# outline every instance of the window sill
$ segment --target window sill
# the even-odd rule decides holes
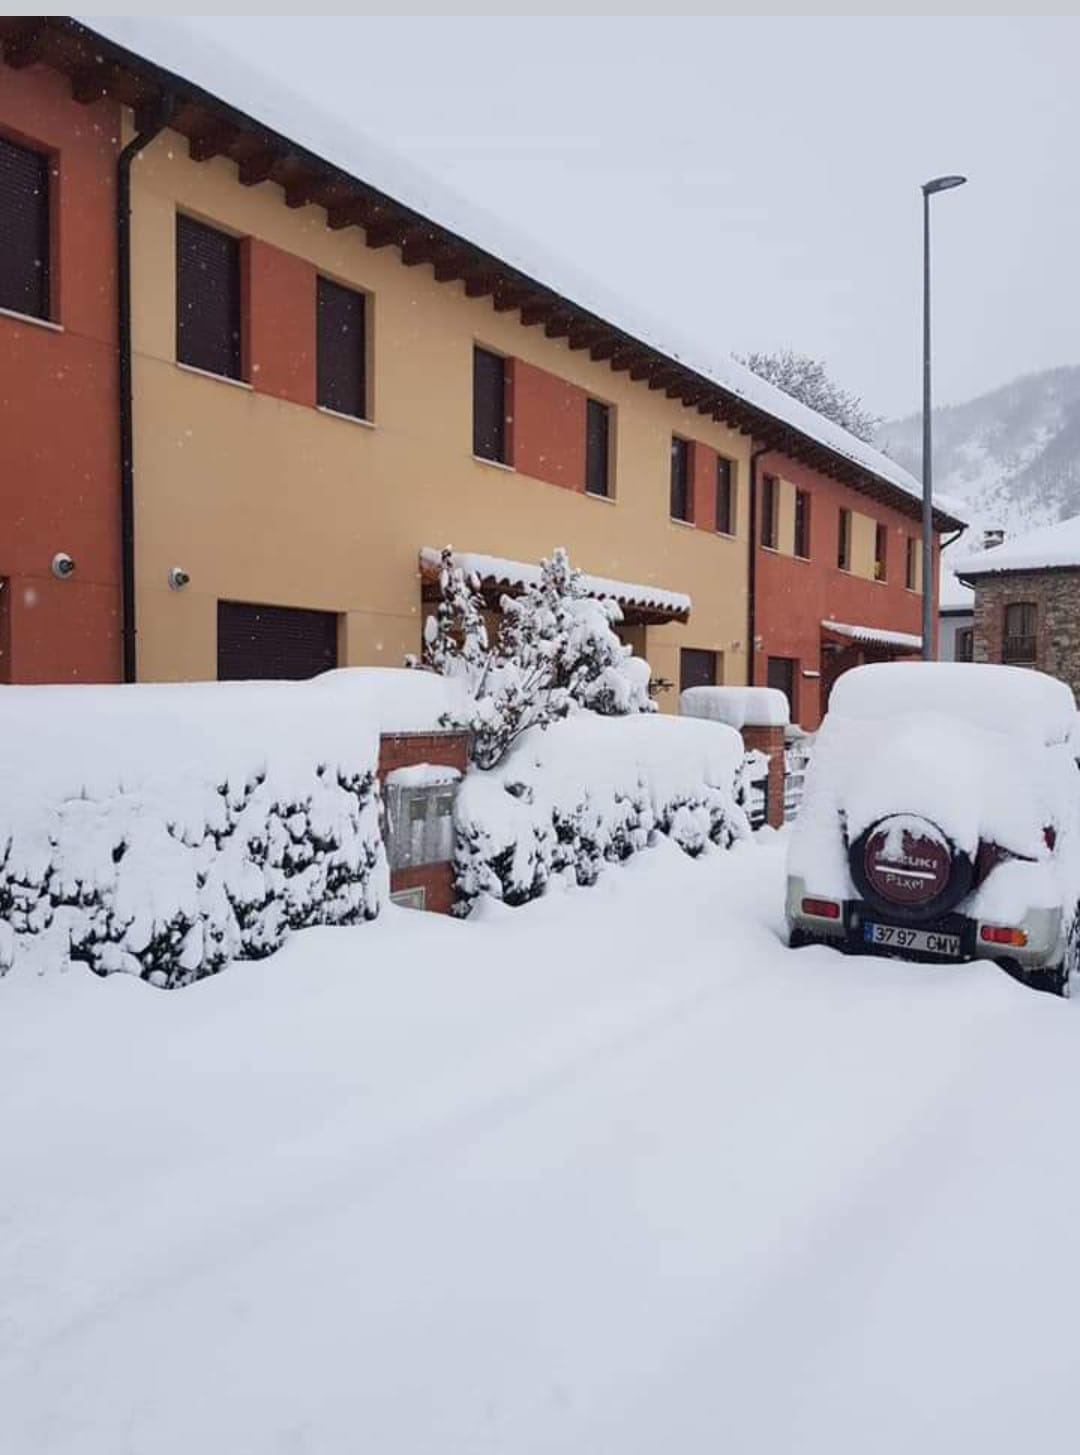
[[[787,553],[781,551],[779,547],[760,543],[759,547],[762,551],[773,555],[780,556]]]
[[[691,520],[686,520],[669,516],[669,522],[674,525],[693,530],[697,529],[696,523]]]
[[[585,498],[609,505],[615,505],[616,501],[615,496],[608,494],[601,495],[595,492],[583,491]]]
[[[221,383],[250,392],[254,392],[254,387],[250,381],[219,374],[176,360],[175,367],[184,372],[203,378]]]
[[[42,318],[35,315],[29,315],[15,310],[0,308],[0,317],[6,318],[18,323],[24,323],[56,333],[61,333],[65,331],[63,325],[50,319]]]
[[[315,405],[316,412],[331,418],[372,430],[376,429],[376,423],[372,420],[335,410],[327,406]]]
[[[733,541],[738,541],[739,539],[738,535],[732,531],[722,531],[717,529],[713,533],[721,539]]]
[[[793,551],[791,559],[799,563],[808,564],[812,563],[812,558],[806,555],[802,555]]]
[[[473,454],[472,458],[475,462],[485,466],[509,473],[517,473],[514,466],[505,462],[490,459]]]

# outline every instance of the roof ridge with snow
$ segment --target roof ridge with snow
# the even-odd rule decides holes
[[[1002,544],[961,557],[950,563],[955,574],[962,579],[1013,571],[1046,570],[1080,568],[1080,514],[1049,525],[1045,525],[1006,541]]]

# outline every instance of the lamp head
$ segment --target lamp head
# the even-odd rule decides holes
[[[964,185],[968,181],[966,177],[958,175],[947,175],[932,179],[922,185],[922,192],[927,196]]]

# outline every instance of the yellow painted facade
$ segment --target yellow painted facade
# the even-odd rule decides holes
[[[722,652],[727,682],[745,682],[749,443],[746,437],[617,372],[483,300],[468,299],[461,283],[437,283],[429,266],[407,268],[394,248],[368,249],[358,228],[330,231],[319,207],[287,208],[275,183],[242,187],[230,161],[191,162],[185,140],[167,132],[146,150],[133,171],[133,278],[138,674],[141,680],[204,679],[216,676],[216,605],[220,599],[329,610],[340,614],[340,661],[345,665],[395,665],[420,648],[422,617],[417,557],[422,546],[452,546],[532,562],[562,545],[585,571],[691,594],[690,623],[647,628],[643,645],[655,675],[678,683],[680,646]],[[348,420],[186,368],[176,362],[175,220],[178,209],[241,237],[258,238],[369,294],[371,424]],[[556,374],[614,406],[614,499],[591,498],[472,457],[472,349],[478,343]],[[737,530],[733,538],[668,520],[671,435],[703,441],[736,463]],[[191,576],[183,592],[169,590],[168,571],[178,565]],[[677,690],[659,698],[665,711],[677,707]]]

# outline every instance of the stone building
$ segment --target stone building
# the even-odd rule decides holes
[[[1039,529],[969,557],[955,564],[956,575],[975,589],[974,630],[974,660],[1032,667],[1060,678],[1080,695],[1080,515],[1065,521]]]

